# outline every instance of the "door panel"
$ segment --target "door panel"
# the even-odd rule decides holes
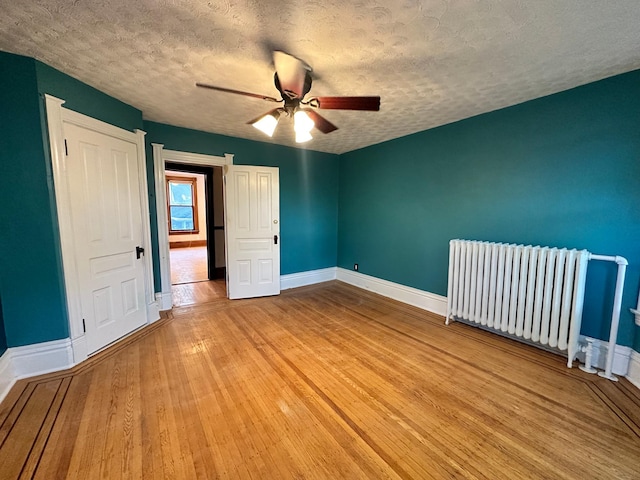
[[[237,220],[236,227],[236,232],[241,233],[249,233],[251,226],[251,208],[250,189],[249,182],[250,184],[249,172],[244,172],[240,171],[234,173],[232,177],[235,195],[234,194],[235,214]]]
[[[247,298],[280,294],[280,255],[279,228],[279,171],[275,167],[235,166],[225,166],[225,191],[227,266],[227,287],[228,297],[232,299]]]
[[[86,337],[89,353],[94,352],[141,326],[146,322],[146,310],[144,298],[144,260],[136,258],[135,248],[142,245],[142,222],[137,161],[137,145],[73,125],[65,123],[64,128],[68,151],[67,168],[75,251],[81,292],[81,307],[86,329]]]
[[[273,188],[272,181],[272,173],[256,172],[257,186],[257,213],[258,217],[257,222],[257,227],[258,231],[264,234],[270,234],[272,231],[273,220],[272,207],[272,192]]]

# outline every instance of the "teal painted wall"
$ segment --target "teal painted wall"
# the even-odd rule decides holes
[[[0,357],[2,356],[7,349],[6,334],[5,335],[4,324],[4,319],[2,309],[2,302],[0,297]]]
[[[0,240],[0,258],[2,311],[7,346],[13,347],[68,337],[68,323],[66,317],[66,305],[62,288],[58,252],[57,227],[52,218],[52,188],[50,167],[45,160],[45,145],[42,134],[41,109],[38,94],[35,60],[0,52],[0,114],[1,194],[4,208],[0,210],[0,226],[2,233]]]
[[[585,249],[594,253],[625,256],[629,263],[618,343],[632,346],[635,328],[629,309],[636,303],[640,273],[640,87],[640,70],[560,93],[342,155],[340,167],[339,233],[338,266],[351,269],[357,261],[362,273],[446,296],[449,239],[457,238],[545,245]],[[592,261],[589,265],[583,333],[607,340],[616,270],[615,264]]]
[[[155,190],[152,176],[153,164],[151,143],[161,143],[167,149],[214,155],[234,154],[234,164],[271,166],[279,167],[280,177],[281,239],[281,274],[287,274],[336,266],[337,259],[338,169],[339,156],[335,155],[298,149],[214,134],[145,121],[144,129],[147,133],[147,164],[152,210],[152,233],[154,248],[154,258],[158,259],[155,201]],[[159,267],[156,260],[154,267],[156,282],[156,291],[160,291],[159,276]]]
[[[35,61],[39,94],[49,94],[60,99],[65,100],[64,107],[129,131],[137,129],[143,129],[143,120],[141,111],[92,87],[41,62]]]
[[[22,215],[17,216],[14,209],[3,209],[0,215],[0,224],[3,231],[0,248],[3,253],[0,257],[2,311],[7,346],[12,347],[59,339],[68,337],[68,324],[53,181],[42,94],[48,93],[65,100],[68,108],[129,130],[143,127],[142,115],[140,111],[46,65],[33,59],[0,52],[0,71],[5,73],[0,80],[0,121],[2,162],[2,196],[5,205],[19,206]]]

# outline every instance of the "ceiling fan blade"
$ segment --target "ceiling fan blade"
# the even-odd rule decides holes
[[[338,129],[338,127],[333,124],[326,119],[315,111],[311,109],[306,108],[301,110],[306,112],[313,121],[315,125],[315,127],[323,133],[327,134]]]
[[[307,72],[311,71],[311,67],[301,60],[293,56],[280,51],[274,51],[273,56],[275,68],[282,92],[290,92],[291,98],[302,98],[304,95],[305,80]]]
[[[268,112],[262,114],[254,119],[253,119],[246,123],[251,125],[255,123],[262,118],[268,115],[274,115],[274,116],[278,117],[283,109],[281,108],[278,108],[271,110]],[[276,116],[276,112],[278,112],[278,115]]]
[[[225,88],[197,82],[196,86],[223,92],[241,95],[260,99],[270,101],[276,102],[280,102],[282,100],[277,100],[276,98],[264,95],[247,92],[231,89]]]
[[[357,110],[374,111],[380,111],[380,96],[358,96],[356,97],[315,97],[309,100],[309,104],[321,109]]]

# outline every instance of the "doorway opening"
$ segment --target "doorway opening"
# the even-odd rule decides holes
[[[152,143],[153,152],[154,174],[157,226],[158,252],[158,268],[155,287],[160,290],[155,294],[160,310],[170,310],[174,304],[174,298],[171,276],[168,218],[166,194],[166,178],[165,171],[168,166],[178,167],[173,170],[191,172],[193,167],[221,167],[212,172],[218,172],[222,183],[223,172],[222,168],[233,164],[233,154],[226,153],[221,156],[217,156],[165,149],[163,144]],[[222,212],[222,223],[207,223],[207,232],[208,244],[212,238],[216,245],[214,252],[218,250],[218,267],[226,267],[224,216],[224,193],[223,198],[217,203]],[[183,285],[197,286],[200,290],[214,281],[226,290],[226,270],[218,270],[216,278],[221,277],[225,278],[225,282],[214,280]],[[191,304],[195,302],[201,302],[198,292],[189,292],[175,302],[176,305]],[[211,273],[210,261],[212,257],[208,247],[207,252],[207,273]],[[218,233],[210,234],[211,227],[224,227]],[[206,295],[204,302],[211,296]]]
[[[170,262],[172,306],[182,306],[206,303],[226,298],[226,272],[224,248],[224,218],[222,176],[222,168],[218,166],[204,166],[165,162],[165,172],[167,223]]]

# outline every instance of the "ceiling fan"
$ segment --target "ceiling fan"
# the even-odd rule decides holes
[[[314,127],[326,134],[338,129],[337,127],[313,109],[325,109],[379,111],[380,107],[380,96],[332,96],[314,97],[304,100],[306,94],[310,91],[312,83],[311,67],[302,60],[281,51],[274,51],[273,56],[275,68],[274,83],[281,96],[279,100],[274,97],[215,86],[197,82],[196,86],[233,94],[242,95],[278,103],[283,102],[283,106],[274,109],[248,122],[252,125],[271,137],[274,132],[281,114],[294,117],[294,128],[296,135],[296,142],[300,143],[312,140],[311,131]]]

